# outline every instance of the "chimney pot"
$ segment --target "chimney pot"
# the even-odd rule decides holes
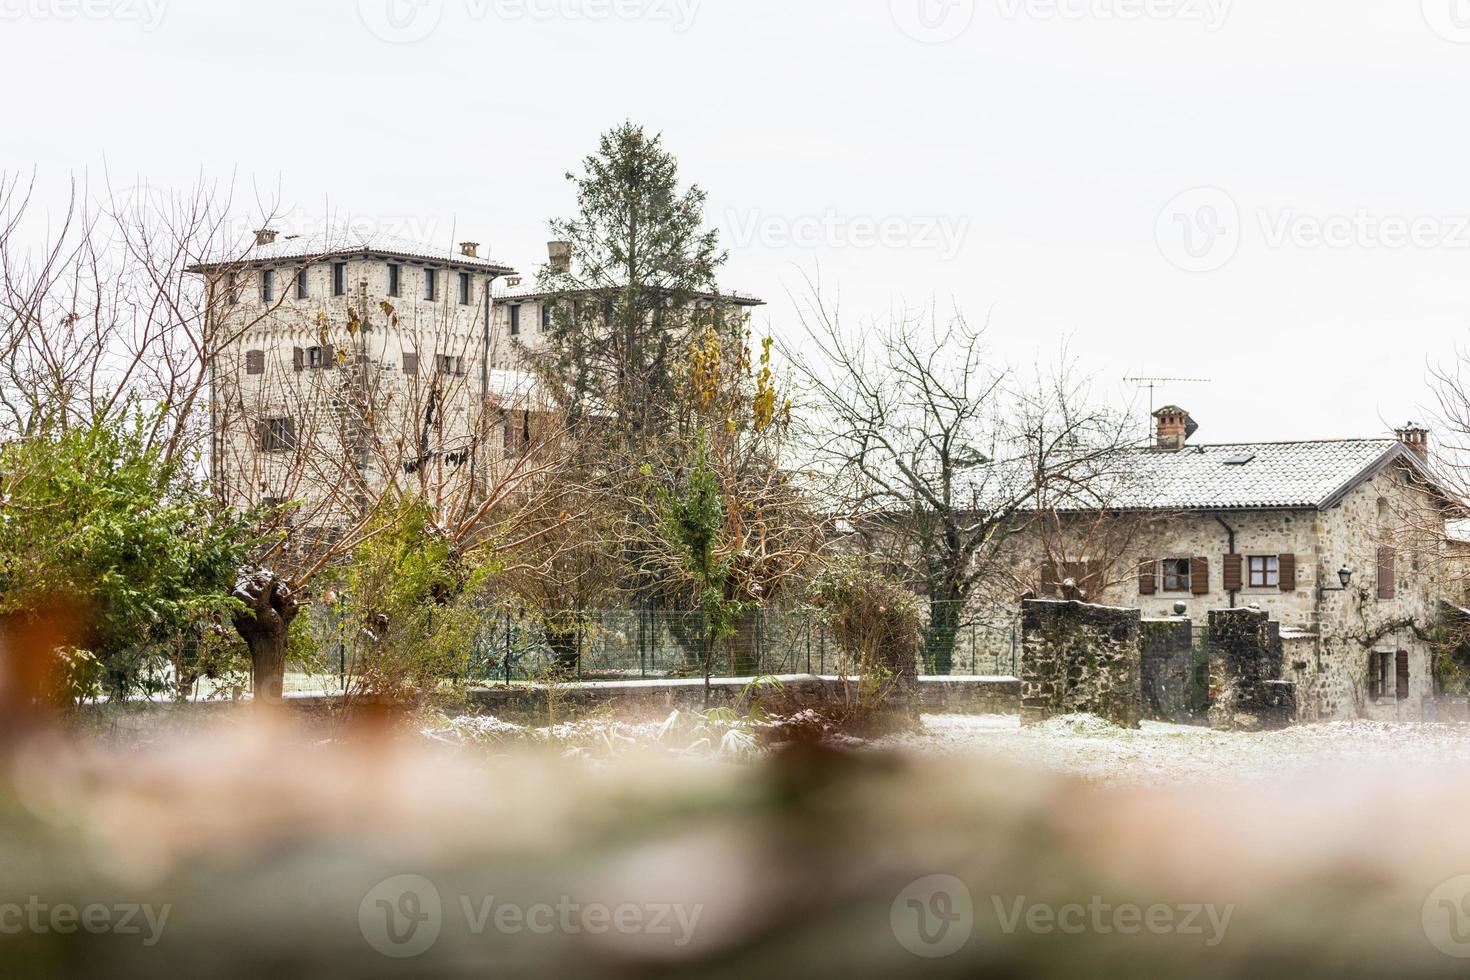
[[[549,263],[553,271],[563,273],[569,272],[571,265],[571,254],[572,246],[570,242],[564,241],[554,241],[548,243],[548,249]]]
[[[460,245],[462,255],[469,257],[478,257],[478,249],[480,243],[474,242],[462,242]]]
[[[272,229],[266,228],[254,230],[255,242],[256,246],[262,246],[272,244],[277,238],[278,232]]]
[[[1163,451],[1177,451],[1183,449],[1188,439],[1197,431],[1198,427],[1187,411],[1176,406],[1171,405],[1160,409],[1153,414],[1156,421],[1156,448]]]
[[[1418,456],[1423,461],[1428,462],[1429,454],[1429,430],[1415,422],[1410,422],[1396,432],[1399,441]]]

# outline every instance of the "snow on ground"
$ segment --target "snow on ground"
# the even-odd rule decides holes
[[[1092,716],[1070,716],[1023,729],[1017,716],[932,715],[924,717],[924,732],[885,739],[883,745],[927,754],[966,755],[997,759],[1027,767],[1103,781],[1150,785],[1183,782],[1256,782],[1327,769],[1351,768],[1436,769],[1470,766],[1470,724],[1416,724],[1358,721],[1296,726],[1286,731],[1254,734],[1218,732],[1203,728],[1146,722],[1140,731],[1127,731]]]

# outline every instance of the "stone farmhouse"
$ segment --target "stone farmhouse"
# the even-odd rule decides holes
[[[1437,493],[1428,460],[1428,432],[1412,424],[1390,438],[1205,445],[1190,442],[1196,427],[1186,412],[1172,405],[1156,412],[1156,436],[1150,446],[1129,451],[1121,463],[1128,476],[1100,506],[1113,522],[1133,521],[1131,532],[1113,553],[1089,552],[1088,535],[1079,533],[1066,545],[1043,549],[1033,539],[1015,553],[1017,562],[1039,561],[1039,571],[1027,574],[1043,595],[1142,610],[1145,619],[1184,617],[1203,624],[1211,610],[1256,607],[1281,625],[1285,680],[1296,684],[1302,720],[1347,718],[1414,719],[1432,715],[1435,693],[1435,632],[1446,596],[1442,558],[1447,507]],[[1061,520],[1075,528],[1095,518],[1079,506]]]
[[[442,507],[482,499],[495,475],[556,424],[557,410],[526,366],[526,353],[540,347],[556,301],[579,302],[524,288],[513,267],[481,253],[473,241],[448,250],[384,235],[337,231],[298,237],[261,229],[244,255],[195,265],[189,271],[204,277],[214,345],[211,388],[213,476],[227,502],[240,506],[298,501],[291,520],[329,536],[389,486],[410,486]],[[711,295],[695,297],[695,304],[721,303],[745,319],[758,300]],[[564,243],[550,243],[552,263],[568,261]]]

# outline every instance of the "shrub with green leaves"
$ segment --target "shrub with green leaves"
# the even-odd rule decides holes
[[[82,426],[42,430],[0,446],[0,616],[8,620],[63,609],[71,622],[71,648],[61,658],[68,696],[123,695],[177,686],[180,674],[218,639],[234,603],[228,596],[238,566],[252,542],[253,518],[218,508],[189,461],[170,456],[150,439],[153,418],[135,410]]]

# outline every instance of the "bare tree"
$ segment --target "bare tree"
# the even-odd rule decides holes
[[[810,404],[804,441],[817,466],[841,477],[843,492],[833,505],[848,515],[871,546],[889,551],[927,598],[926,655],[931,672],[950,673],[957,633],[984,585],[1014,574],[1005,567],[1007,542],[1065,495],[1097,482],[1112,457],[1127,444],[1126,428],[1115,415],[1085,402],[1086,387],[1069,379],[1066,365],[1050,382],[1021,386],[1013,373],[995,363],[985,345],[983,332],[960,315],[908,314],[853,334],[842,327],[838,316],[814,289],[802,317],[804,336],[786,351],[804,379]]]

